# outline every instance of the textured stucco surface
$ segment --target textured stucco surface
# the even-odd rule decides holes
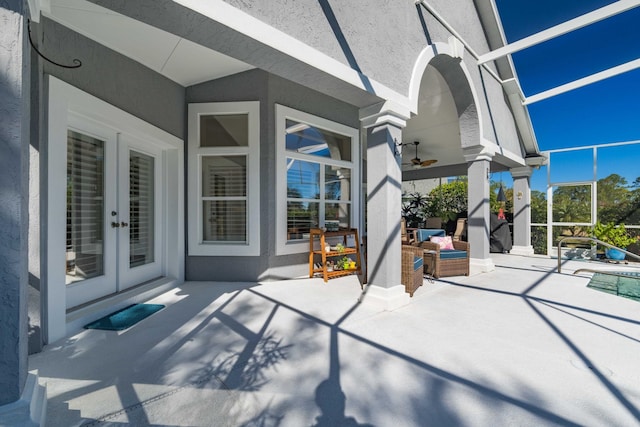
[[[447,44],[451,33],[421,6],[417,6],[412,2],[393,2],[386,0],[377,0],[357,4],[349,0],[275,0],[267,2],[252,0],[224,0],[228,4],[313,48],[360,74],[360,88],[300,60],[306,52],[295,53],[291,57],[263,40],[257,40],[168,0],[141,0],[135,3],[118,0],[89,0],[95,3],[168,31],[272,73],[359,107],[365,107],[380,101],[381,97],[370,85],[372,81],[378,82],[401,97],[410,98],[410,86],[416,62],[422,51],[437,43]],[[462,63],[475,94],[483,138],[519,154],[518,136],[500,84],[478,67],[468,51],[464,53]],[[467,0],[429,2],[437,11],[478,54],[486,53],[490,49],[474,2]]]
[[[317,92],[259,70],[253,70],[194,86],[187,89],[187,103],[205,102],[260,101],[260,122],[261,140],[260,144],[261,222],[261,248],[259,257],[216,257],[188,256],[186,262],[186,280],[219,280],[250,281],[296,277],[308,273],[308,253],[275,257],[276,191],[276,172],[274,166],[276,152],[275,137],[275,103],[296,109],[355,128],[359,128],[358,109]]]
[[[26,295],[28,274],[27,270],[28,190],[28,103],[23,100],[29,98],[28,82],[29,54],[23,37],[26,33],[23,2],[11,0],[0,3],[0,99],[0,326],[0,406],[15,401],[20,398],[27,374],[27,300]]]

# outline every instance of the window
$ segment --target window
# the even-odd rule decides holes
[[[278,169],[277,174],[277,254],[287,254],[308,251],[309,233],[310,228],[335,226],[344,227],[354,227],[358,213],[358,152],[357,148],[358,130],[283,106],[276,105],[277,135],[276,139]]]
[[[239,102],[189,104],[189,255],[241,255],[252,256],[259,255],[260,248],[259,211],[260,176],[259,165],[259,102]]]

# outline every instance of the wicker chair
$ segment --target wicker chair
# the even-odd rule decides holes
[[[462,241],[453,241],[454,250],[441,250],[439,244],[428,241],[423,241],[416,244],[424,251],[424,264],[425,272],[436,278],[452,276],[469,275],[469,243]]]
[[[405,286],[405,290],[412,297],[416,289],[423,284],[423,261],[423,249],[415,246],[406,245],[402,245],[402,250],[401,254],[402,258],[401,277],[401,282]]]
[[[406,225],[406,221],[403,217],[401,220],[401,243],[404,245],[411,245],[413,242],[413,236],[411,232],[407,229]]]

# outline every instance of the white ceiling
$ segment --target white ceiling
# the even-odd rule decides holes
[[[135,60],[185,87],[195,84],[255,68],[247,64],[229,57],[182,38],[83,0],[51,0],[51,12],[48,17],[111,49]]]
[[[439,167],[448,165],[464,163],[461,145],[458,114],[453,96],[449,87],[442,75],[434,67],[428,66],[421,80],[418,110],[418,115],[410,119],[402,132],[403,138],[402,142],[410,144],[404,147],[402,156],[403,170],[415,169],[411,164],[410,160],[415,157],[415,148],[412,141],[419,141],[418,150],[418,157],[423,161],[429,159],[434,159],[438,160],[432,167]]]

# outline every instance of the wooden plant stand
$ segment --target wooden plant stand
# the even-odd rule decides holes
[[[310,278],[317,274],[321,273],[325,282],[332,278],[353,274],[361,275],[361,268],[360,245],[357,228],[353,228],[334,231],[325,231],[315,228],[310,230],[309,269],[309,276]],[[354,268],[330,271],[327,271],[327,259],[338,258],[355,254],[356,267]],[[325,248],[327,243],[327,239],[341,236],[345,251],[339,252],[335,250],[326,251]],[[347,241],[350,236],[354,238],[355,247],[347,247]],[[315,264],[316,258],[321,259],[321,267],[316,269]],[[314,242],[318,242],[319,248],[314,248]]]

